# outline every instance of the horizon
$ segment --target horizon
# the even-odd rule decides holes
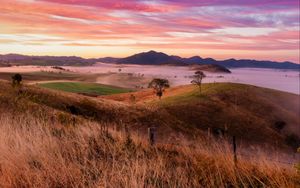
[[[0,30],[0,54],[9,54],[63,56],[77,56],[85,58],[114,57],[120,58],[154,49],[163,53],[185,57],[199,56],[206,58],[213,58],[217,60],[236,59],[267,60],[271,61],[300,63],[299,58],[300,54],[299,49],[300,38],[299,29],[299,0],[288,0],[283,2],[278,0],[267,0],[246,2],[227,0],[219,0],[208,2],[204,1],[160,0],[147,1],[131,0],[124,2],[118,2],[105,0],[100,2],[95,0],[86,1],[82,0],[18,0],[8,1],[0,0],[1,4],[0,11],[0,26],[5,29]]]
[[[239,60],[262,61],[269,61],[277,63],[289,63],[300,64],[300,62],[284,61],[274,61],[266,59],[257,59],[245,58],[241,59],[233,57],[225,59],[219,59],[212,57],[205,57],[196,54],[191,56],[181,56],[174,54],[169,54],[161,51],[151,50],[147,50],[149,51],[144,51],[133,54],[123,57],[104,56],[94,57],[87,57],[72,55],[46,55],[48,54],[42,55],[44,54],[36,55],[24,54],[14,53],[0,54],[0,56],[11,55],[31,56],[34,57],[47,57],[45,56],[52,57],[77,57],[85,59],[91,59],[96,58],[94,59],[109,58],[116,58],[120,59],[130,57],[134,55],[140,54],[143,53],[147,53],[152,51],[156,53],[163,53],[169,56],[178,56],[182,58],[186,58],[199,57],[203,59],[213,59],[217,61],[225,61],[231,59],[239,61]]]

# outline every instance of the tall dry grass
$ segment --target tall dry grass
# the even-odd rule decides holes
[[[110,129],[108,134],[102,130],[99,124],[87,121],[76,126],[67,126],[45,120],[35,118],[28,114],[16,114],[0,112],[0,187],[295,187],[300,186],[300,178],[292,167],[285,167],[261,158],[254,160],[239,160],[236,166],[233,162],[230,146],[225,144],[215,144],[207,145],[200,142],[196,143],[185,141],[181,145],[159,144],[155,147],[148,146],[145,138],[138,137],[133,134],[129,137]]]

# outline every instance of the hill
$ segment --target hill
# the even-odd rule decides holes
[[[216,84],[203,84],[204,91],[201,95],[195,86],[181,86],[167,90],[164,98],[160,102],[156,99],[151,90],[148,90],[130,94],[111,95],[104,98],[120,101],[129,101],[131,95],[135,95],[138,103],[143,102],[158,104],[157,111],[165,115],[166,121],[172,122],[168,118],[177,120],[173,123],[176,124],[177,131],[185,131],[191,134],[200,130],[207,131],[208,128],[218,131],[218,130],[225,131],[231,136],[235,135],[245,142],[254,143],[267,143],[273,145],[275,141],[282,146],[289,145],[296,148],[300,143],[300,135],[299,126],[300,122],[298,116],[300,111],[299,106],[299,96],[297,95],[248,85],[225,83],[220,83]],[[281,123],[285,124],[281,129],[276,126]],[[289,140],[294,138],[294,141]]]
[[[266,153],[255,158],[245,158],[239,155],[237,165],[234,164],[230,147],[224,139],[206,139],[201,136],[201,127],[195,127],[197,121],[208,120],[208,126],[214,123],[221,125],[223,117],[234,115],[229,111],[234,109],[243,110],[247,104],[250,118],[239,114],[231,118],[232,122],[242,118],[241,122],[247,122],[251,123],[237,125],[228,123],[230,134],[238,129],[251,135],[255,129],[247,126],[261,123],[255,127],[264,126],[259,120],[267,119],[263,114],[258,114],[267,110],[276,116],[280,112],[287,113],[284,120],[289,124],[281,130],[286,133],[293,128],[291,123],[293,118],[294,103],[295,95],[244,85],[229,84],[205,85],[203,94],[197,94],[196,88],[192,86],[183,86],[168,90],[166,96],[160,101],[153,97],[153,93],[147,90],[136,93],[136,105],[129,104],[128,94],[122,94],[100,98],[91,98],[75,94],[63,93],[32,86],[23,85],[21,89],[13,88],[6,82],[0,82],[0,132],[1,164],[0,185],[12,187],[74,187],[78,186],[87,187],[111,186],[116,187],[134,187],[140,185],[148,187],[201,187],[206,186],[215,187],[238,187],[242,186],[253,187],[261,186],[276,187],[299,187],[299,177],[290,166],[282,167],[266,158],[272,156]],[[154,125],[158,126],[158,142],[156,146],[149,146],[146,141],[146,127]],[[265,141],[271,138],[281,138],[280,134],[275,134],[271,128],[262,127],[255,133],[267,137]],[[238,95],[243,96],[247,91],[251,96],[246,95],[242,100],[237,101],[231,95]],[[228,112],[217,109],[227,105]],[[270,94],[271,102],[264,100]],[[202,119],[189,120],[200,115]],[[243,150],[240,142],[238,150]],[[259,136],[251,139],[264,139]],[[216,119],[210,120],[211,116]]]
[[[171,56],[168,55],[160,52],[150,51],[149,52],[145,52],[137,54],[124,58],[119,59],[117,62],[123,64],[131,64],[150,65],[165,65],[169,64],[174,65],[185,65],[184,61],[179,57]]]
[[[0,65],[4,66],[11,66],[26,65],[30,65],[51,66],[88,66],[94,64],[96,61],[92,59],[85,59],[80,57],[74,56],[31,56],[15,54],[8,54],[6,55],[0,55]]]
[[[157,126],[159,134],[171,136],[177,133],[183,134],[189,137],[206,134],[209,127],[212,131],[226,132],[227,136],[235,136],[243,142],[251,144],[261,145],[265,144],[282,148],[295,148],[300,144],[299,117],[299,96],[274,90],[239,84],[203,84],[203,93],[199,94],[197,87],[193,86],[182,86],[169,89],[161,101],[154,96],[152,90],[144,90],[137,92],[104,96],[89,99],[82,96],[58,93],[53,91],[42,89],[36,86],[24,87],[22,95],[26,100],[46,106],[65,113],[70,113],[70,108],[75,109],[77,115],[81,117],[95,120],[100,122],[108,120],[112,123],[118,124],[121,122],[133,130],[137,129],[143,134],[147,132],[147,127],[152,126]],[[13,100],[9,106],[4,105],[10,101],[9,95],[3,100],[4,108],[8,108],[15,109]],[[2,93],[12,94],[11,85],[2,86]],[[133,101],[131,96],[135,96],[135,101]],[[132,101],[138,105],[131,105]]]
[[[262,68],[285,69],[293,69],[300,70],[300,64],[289,62],[260,61],[256,60],[246,59],[237,60],[235,59],[219,60],[219,61],[212,58],[202,58],[198,56],[194,56],[189,58],[183,58],[179,56],[169,55],[164,53],[151,50],[151,51],[139,53],[134,55],[123,58],[106,57],[100,58],[83,58],[75,56],[30,56],[15,54],[0,55],[0,66],[27,65],[54,66],[90,66],[98,62],[109,63],[133,64],[146,65],[172,65],[185,66],[193,64],[204,65],[209,65],[227,68]]]
[[[202,58],[198,56],[187,58],[182,58],[178,56],[170,56],[166,54],[159,52],[154,51],[145,52],[136,54],[125,58],[122,58],[117,61],[118,63],[127,64],[151,65],[166,65],[168,64],[184,66],[192,64],[207,65],[207,64],[212,65],[217,65],[221,67],[228,68],[240,68],[244,67],[255,68],[264,68],[287,69],[299,69],[300,65],[295,63],[287,62],[260,61],[254,60],[243,59],[241,60],[231,59],[220,61],[210,58]]]
[[[222,66],[214,64],[192,64],[194,65],[190,65],[190,69],[196,71],[204,71],[216,73],[230,73],[232,72],[228,69]]]

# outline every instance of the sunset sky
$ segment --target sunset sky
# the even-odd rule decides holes
[[[17,53],[32,55],[73,55],[85,57],[100,57],[107,56],[122,57],[145,51],[154,50],[185,57],[196,55],[203,57],[212,57],[217,59],[238,58],[261,59],[299,62],[299,0],[147,0],[124,0],[120,1],[106,0],[0,0],[0,54]]]

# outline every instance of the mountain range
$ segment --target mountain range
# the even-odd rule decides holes
[[[245,67],[254,68],[266,68],[287,69],[299,69],[300,65],[295,63],[289,62],[283,62],[265,61],[261,61],[245,59],[240,60],[232,59],[223,60],[219,61],[212,58],[202,58],[198,56],[194,56],[189,58],[184,58],[177,56],[170,56],[164,53],[152,51],[148,51],[150,52],[145,52],[137,54],[124,58],[118,59],[116,63],[129,64],[154,65],[162,65],[166,64],[179,65],[183,65],[201,64],[205,65],[210,64],[214,64],[226,67],[227,68],[241,68]]]
[[[126,64],[153,65],[175,65],[180,66],[195,65],[217,65],[222,66],[228,68],[263,68],[286,69],[300,69],[300,64],[288,62],[262,61],[247,59],[239,59],[241,60],[234,59],[220,60],[216,60],[212,58],[202,58],[199,56],[195,56],[188,58],[183,58],[179,56],[169,55],[164,53],[151,50],[151,51],[139,53],[128,57],[122,58],[107,57],[101,58],[85,58],[74,56],[30,56],[15,54],[0,55],[0,66],[25,65],[30,65],[51,66],[55,65],[60,66],[88,66],[92,65],[97,62],[109,63]]]

